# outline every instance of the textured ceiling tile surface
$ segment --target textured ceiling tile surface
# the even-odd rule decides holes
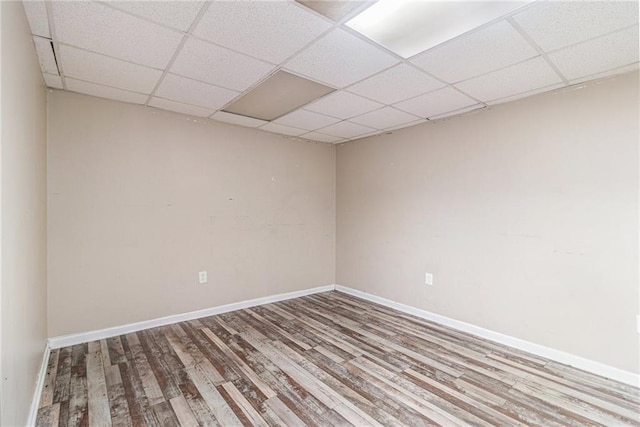
[[[414,126],[425,123],[428,123],[428,120],[424,119],[419,119],[417,120],[412,122],[406,123],[396,126],[385,129],[385,131],[391,131],[398,130]]]
[[[456,39],[448,43],[430,50],[411,60],[415,65],[450,83],[456,82],[493,71],[537,55],[536,51],[508,21],[501,21],[488,27]]]
[[[316,141],[330,143],[338,143],[345,140],[344,139],[344,138],[337,137],[323,134],[315,132],[310,132],[299,136],[302,138],[311,140]]]
[[[352,138],[371,133],[377,131],[375,129],[346,121],[343,121],[336,124],[317,130],[321,133],[326,134],[333,136],[345,138]]]
[[[62,79],[59,75],[49,74],[43,74],[46,86],[50,88],[63,89]]]
[[[564,83],[558,83],[533,90],[518,94],[501,98],[487,102],[488,105],[494,105],[513,101],[531,96],[537,94],[547,92],[564,87],[565,87]]]
[[[183,31],[187,31],[194,21],[198,13],[205,3],[204,1],[135,1],[127,0],[125,1],[114,1],[110,2],[111,6],[145,18],[158,23]]]
[[[156,93],[157,96],[179,102],[212,109],[217,110],[239,95],[239,92],[215,86],[172,74],[167,74],[161,83]]]
[[[308,132],[306,130],[300,129],[287,126],[272,122],[271,122],[259,128],[269,132],[292,136],[298,136]]]
[[[199,107],[161,98],[154,97],[148,102],[150,106],[162,109],[176,112],[199,117],[208,117],[215,111],[213,110]]]
[[[549,54],[549,58],[559,69],[568,80],[572,80],[589,75],[603,72],[638,62],[639,58],[639,38],[638,25],[630,28],[557,51]]]
[[[330,23],[319,17],[290,2],[278,1],[236,2],[232,1],[215,1],[211,5],[194,31],[195,35],[221,45],[273,63],[280,63],[295,53],[331,27]]]
[[[331,0],[327,1],[309,0],[295,0],[299,3],[335,21],[338,21],[344,18],[348,15],[355,12],[358,9],[374,2],[376,0]]]
[[[478,102],[450,87],[446,87],[430,93],[395,104],[394,107],[413,114],[422,118],[427,118],[475,104]]]
[[[159,0],[52,1],[30,0],[23,2],[46,85],[69,90],[132,103],[144,103],[157,85],[158,92],[149,103],[159,108],[265,130],[325,142],[341,142],[452,115],[564,87],[567,81],[576,84],[638,69],[638,1],[538,1],[489,26],[476,29],[411,58],[409,64],[372,41],[336,22],[367,8],[366,1],[223,0],[208,2],[204,0],[163,1]],[[284,109],[285,101],[303,90],[284,86],[262,98],[269,109],[279,105],[283,112],[262,117],[280,117],[271,123],[246,116],[215,110],[232,107],[229,101],[258,97],[257,91],[277,69],[289,70],[299,79],[340,89],[326,96],[326,90]],[[57,41],[55,54],[49,40],[53,34]],[[539,57],[536,45],[547,52]],[[59,67],[66,77],[56,76]],[[158,84],[164,73],[167,80]]]
[[[187,41],[170,70],[173,73],[189,77],[234,90],[243,91],[251,86],[269,73],[274,67],[267,63],[251,57],[196,39],[192,38]]]
[[[550,51],[602,35],[615,30],[638,23],[638,1],[549,1],[542,2],[515,15],[514,19],[543,50]]]
[[[304,107],[307,110],[342,119],[346,119],[358,115],[380,108],[384,105],[344,91],[340,91],[327,96],[311,104]]]
[[[132,92],[115,88],[103,86],[98,84],[77,80],[70,78],[65,78],[67,88],[71,91],[85,94],[102,98],[110,99],[129,103],[142,104],[146,103],[147,95]]]
[[[482,101],[489,101],[529,91],[554,84],[562,81],[558,75],[542,57],[537,57],[521,63],[472,79],[454,85],[464,92]]]
[[[280,118],[274,121],[277,123],[302,129],[313,130],[339,122],[339,119],[320,114],[310,111],[299,109]]]
[[[32,34],[38,36],[51,38],[45,2],[41,0],[33,0],[31,1],[24,1],[22,2]]]
[[[396,109],[391,107],[385,107],[350,119],[350,121],[359,124],[382,130],[419,120],[420,118],[416,116]]]
[[[448,112],[443,114],[437,115],[430,117],[430,120],[436,120],[461,114],[466,113],[484,108],[485,108],[485,105],[481,104],[477,104],[470,106],[466,107],[456,110]]]
[[[211,118],[218,121],[253,128],[261,126],[267,123],[266,121],[253,118],[225,112],[223,111],[217,111]]]
[[[638,71],[640,64],[636,62],[636,63],[607,71],[605,72],[587,76],[577,79],[570,81],[571,85],[572,84],[582,83],[587,81],[609,77],[634,71]]]
[[[160,26],[103,5],[93,2],[71,1],[53,1],[52,5],[56,27],[57,38],[61,42],[120,59],[147,66],[162,69],[168,64],[183,36],[179,32],[167,29]]]
[[[319,81],[340,88],[356,82],[399,62],[397,58],[341,29],[336,29],[316,42],[285,64],[285,68]]]
[[[60,45],[60,58],[62,62],[65,76],[141,93],[151,93],[162,73],[161,71],[100,55],[65,45]]]
[[[407,64],[401,64],[356,84],[346,90],[372,99],[385,104],[392,104],[439,88],[444,87],[443,83]]]
[[[51,44],[51,41],[48,39],[40,37],[33,37],[40,66],[42,72],[52,74],[58,74],[58,71],[55,58]]]

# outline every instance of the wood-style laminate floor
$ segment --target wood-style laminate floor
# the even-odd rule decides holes
[[[640,425],[640,390],[510,348],[338,292],[329,292],[138,332],[52,351],[37,421],[37,426],[125,426],[267,425],[370,426],[474,425],[605,426]]]

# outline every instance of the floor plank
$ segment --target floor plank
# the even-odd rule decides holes
[[[306,426],[457,426],[640,426],[640,389],[554,362],[339,292],[332,291],[151,329],[51,351],[36,426]]]

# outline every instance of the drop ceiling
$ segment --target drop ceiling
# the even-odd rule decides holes
[[[296,1],[290,0],[243,1],[23,1],[46,86],[241,125],[305,140],[339,143],[431,121],[607,76],[638,69],[638,1],[534,1],[428,50],[405,59],[347,26],[348,21],[371,6],[375,1]],[[331,92],[269,122],[224,111],[280,70],[330,88]]]

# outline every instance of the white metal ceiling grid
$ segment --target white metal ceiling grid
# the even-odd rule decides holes
[[[23,2],[47,86],[131,103],[135,103],[316,141],[338,143],[453,115],[614,74],[638,69],[638,1],[538,1],[406,60],[343,24],[369,6],[364,3],[336,22],[293,0],[245,1],[32,1]],[[336,91],[271,122],[234,115],[221,110],[280,69],[337,89]]]

